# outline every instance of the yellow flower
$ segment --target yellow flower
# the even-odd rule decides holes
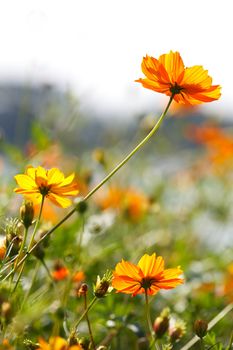
[[[36,167],[29,166],[26,170],[26,174],[19,174],[14,177],[19,187],[14,190],[15,192],[26,196],[33,199],[41,202],[43,196],[47,198],[56,205],[60,207],[65,208],[71,205],[71,200],[65,197],[70,196],[76,196],[78,193],[78,186],[74,179],[75,175],[73,174],[65,178],[64,174],[60,170],[56,168],[51,168],[49,171],[40,166]]]
[[[75,345],[69,346],[67,341],[66,340],[62,338],[57,336],[58,337],[52,337],[50,338],[48,343],[41,338],[39,339],[39,343],[40,347],[35,350],[82,350],[82,348],[79,344]]]
[[[161,289],[173,289],[178,285],[183,283],[183,279],[179,278],[179,275],[182,274],[182,270],[179,267],[170,269],[164,269],[164,259],[160,256],[156,257],[155,253],[151,255],[146,254],[140,259],[137,265],[135,265],[122,259],[122,261],[116,265],[115,271],[113,273],[112,285],[118,292],[135,295],[145,293],[149,295],[154,295]]]
[[[218,85],[212,85],[212,78],[208,75],[208,71],[203,68],[202,66],[198,65],[190,67],[185,67],[182,59],[179,53],[170,51],[170,53],[161,55],[158,60],[156,58],[148,56],[144,57],[142,63],[142,71],[147,78],[141,78],[135,81],[142,84],[146,88],[153,90],[157,92],[166,94],[168,97],[173,95],[173,99],[179,104],[192,105],[200,104],[204,102],[210,102],[219,99],[221,94],[220,91],[221,87]]]

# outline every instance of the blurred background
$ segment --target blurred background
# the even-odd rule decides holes
[[[147,54],[156,57],[171,50],[180,52],[186,66],[203,65],[213,78],[213,83],[222,85],[222,97],[218,101],[195,108],[185,110],[172,108],[158,135],[138,158],[139,163],[138,168],[143,168],[142,161],[148,161],[149,170],[162,181],[165,176],[175,176],[184,170],[196,171],[203,175],[206,171],[203,167],[210,169],[217,168],[224,175],[232,160],[233,139],[232,132],[232,114],[233,104],[231,83],[233,54],[228,38],[233,29],[231,3],[227,1],[221,2],[211,0],[181,1],[126,1],[92,0],[48,1],[23,0],[16,2],[11,0],[1,4],[0,21],[0,39],[1,45],[0,68],[0,150],[1,159],[0,168],[2,174],[15,175],[15,168],[24,167],[26,162],[37,165],[41,162],[50,167],[55,165],[62,151],[68,158],[73,156],[78,172],[92,164],[92,172],[95,166],[93,155],[96,149],[104,149],[111,159],[109,169],[151,129],[167,102],[167,97],[144,88],[134,80],[143,76],[141,69],[142,58]],[[135,183],[141,182],[142,171],[135,172]],[[94,183],[103,174],[95,169]],[[43,158],[47,150],[47,163]],[[199,161],[203,155],[201,171]],[[177,192],[174,197],[177,201]]]
[[[213,79],[213,83],[222,85],[222,96],[218,101],[187,109],[171,107],[157,135],[120,171],[89,200],[87,214],[76,216],[59,228],[44,251],[51,272],[57,266],[67,266],[71,274],[77,270],[85,272],[87,284],[92,285],[96,275],[113,268],[122,258],[135,262],[146,252],[164,256],[168,267],[181,265],[185,275],[185,283],[175,294],[161,295],[153,305],[153,314],[159,314],[163,307],[169,306],[187,325],[187,334],[183,344],[193,335],[193,321],[198,316],[210,321],[233,297],[232,227],[233,215],[232,179],[233,175],[233,123],[232,72],[233,52],[231,46],[231,35],[233,28],[231,1],[201,0],[143,0],[68,0],[10,0],[1,2],[0,21],[0,181],[0,244],[4,239],[4,219],[18,217],[22,199],[12,191],[16,186],[14,175],[25,171],[25,166],[59,167],[66,175],[76,172],[81,196],[85,195],[116,166],[151,129],[168,102],[168,97],[144,88],[134,81],[143,76],[141,69],[142,58],[147,54],[156,57],[171,50],[180,52],[186,66],[203,65]],[[120,333],[112,349],[120,349],[120,340],[125,348],[145,335],[138,323],[139,315],[144,321],[144,311],[138,307],[138,299],[116,299],[114,293],[104,308],[102,303],[93,315],[99,328],[99,317],[108,320],[98,335],[99,341],[107,334],[108,326]],[[39,335],[49,338],[51,326],[56,322],[52,300],[58,297],[49,284],[44,271],[38,274],[38,281],[28,303],[26,317],[18,319],[16,334],[23,336],[23,329],[36,340]],[[45,232],[62,218],[65,212],[47,203],[43,210],[41,231]],[[227,345],[233,317],[228,316],[220,323],[217,333]],[[71,295],[67,307],[75,319],[76,301]],[[43,289],[45,304],[37,304],[37,287]],[[25,284],[29,285],[34,267],[32,260]],[[58,306],[56,316],[61,324],[61,313]],[[132,328],[132,316],[135,320]],[[174,349],[180,349],[179,343]]]

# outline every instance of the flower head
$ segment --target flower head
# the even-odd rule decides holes
[[[73,174],[65,178],[64,174],[60,170],[56,168],[51,168],[49,171],[40,166],[36,167],[29,166],[26,170],[26,174],[19,174],[14,177],[19,187],[14,190],[15,192],[26,196],[35,200],[41,201],[43,196],[47,198],[56,205],[63,208],[67,207],[71,205],[71,200],[65,197],[70,196],[76,196],[78,193],[78,186],[74,179],[75,175]]]
[[[208,71],[203,68],[202,66],[198,65],[190,67],[185,67],[182,59],[179,53],[170,51],[168,54],[163,54],[158,59],[148,56],[144,57],[142,63],[142,70],[146,78],[141,78],[135,81],[142,84],[146,88],[153,90],[157,92],[166,94],[168,96],[173,96],[173,98],[178,104],[193,105],[200,104],[204,102],[210,102],[219,99],[221,86],[217,85],[212,85],[212,78],[208,75]]]
[[[111,285],[112,279],[112,274],[108,269],[101,279],[99,275],[98,274],[96,283],[94,286],[94,294],[97,298],[101,298],[105,296],[113,290],[111,289],[113,289]]]
[[[111,209],[121,210],[125,216],[133,221],[137,221],[141,219],[146,212],[148,211],[149,207],[149,201],[146,195],[132,188],[124,189],[126,188],[120,188],[115,186],[111,186],[108,191],[99,201],[100,206],[104,209],[112,208]]]
[[[145,254],[139,261],[137,265],[131,263],[123,260],[117,264],[113,275],[112,285],[118,292],[135,295],[143,293],[147,293],[149,295],[154,295],[161,289],[170,289],[174,288],[178,285],[183,283],[183,279],[178,277],[182,272],[180,267],[169,269],[164,269],[164,259],[160,256],[156,257],[155,252],[151,255]]]
[[[60,281],[66,279],[69,275],[70,273],[67,267],[63,266],[60,262],[57,262],[55,265],[55,267],[51,274],[52,274],[53,279],[56,281]]]
[[[41,337],[39,340],[39,348],[36,349],[38,350],[82,350],[82,348],[79,344],[75,345],[69,346],[68,342],[64,339],[60,337],[56,336],[58,337],[52,337],[50,338],[48,343],[44,340]]]

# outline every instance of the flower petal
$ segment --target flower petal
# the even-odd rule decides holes
[[[184,71],[184,64],[182,59],[179,53],[170,51],[170,53],[161,55],[159,58],[159,63],[161,63],[164,67],[168,75],[171,82],[172,83],[178,82],[178,79]]]
[[[26,189],[31,189],[36,187],[36,183],[35,182],[32,178],[27,175],[20,174],[15,176],[14,177],[17,183],[21,188]]]

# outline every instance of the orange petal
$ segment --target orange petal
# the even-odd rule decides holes
[[[159,58],[159,62],[163,65],[170,79],[171,83],[175,83],[176,81],[178,84],[178,79],[184,71],[184,64],[182,59],[179,53],[170,51],[170,53],[161,55]]]
[[[122,258],[122,261],[116,265],[115,272],[116,275],[121,276],[128,276],[133,279],[137,281],[140,280],[143,276],[143,275],[139,267],[129,262],[125,261]]]

